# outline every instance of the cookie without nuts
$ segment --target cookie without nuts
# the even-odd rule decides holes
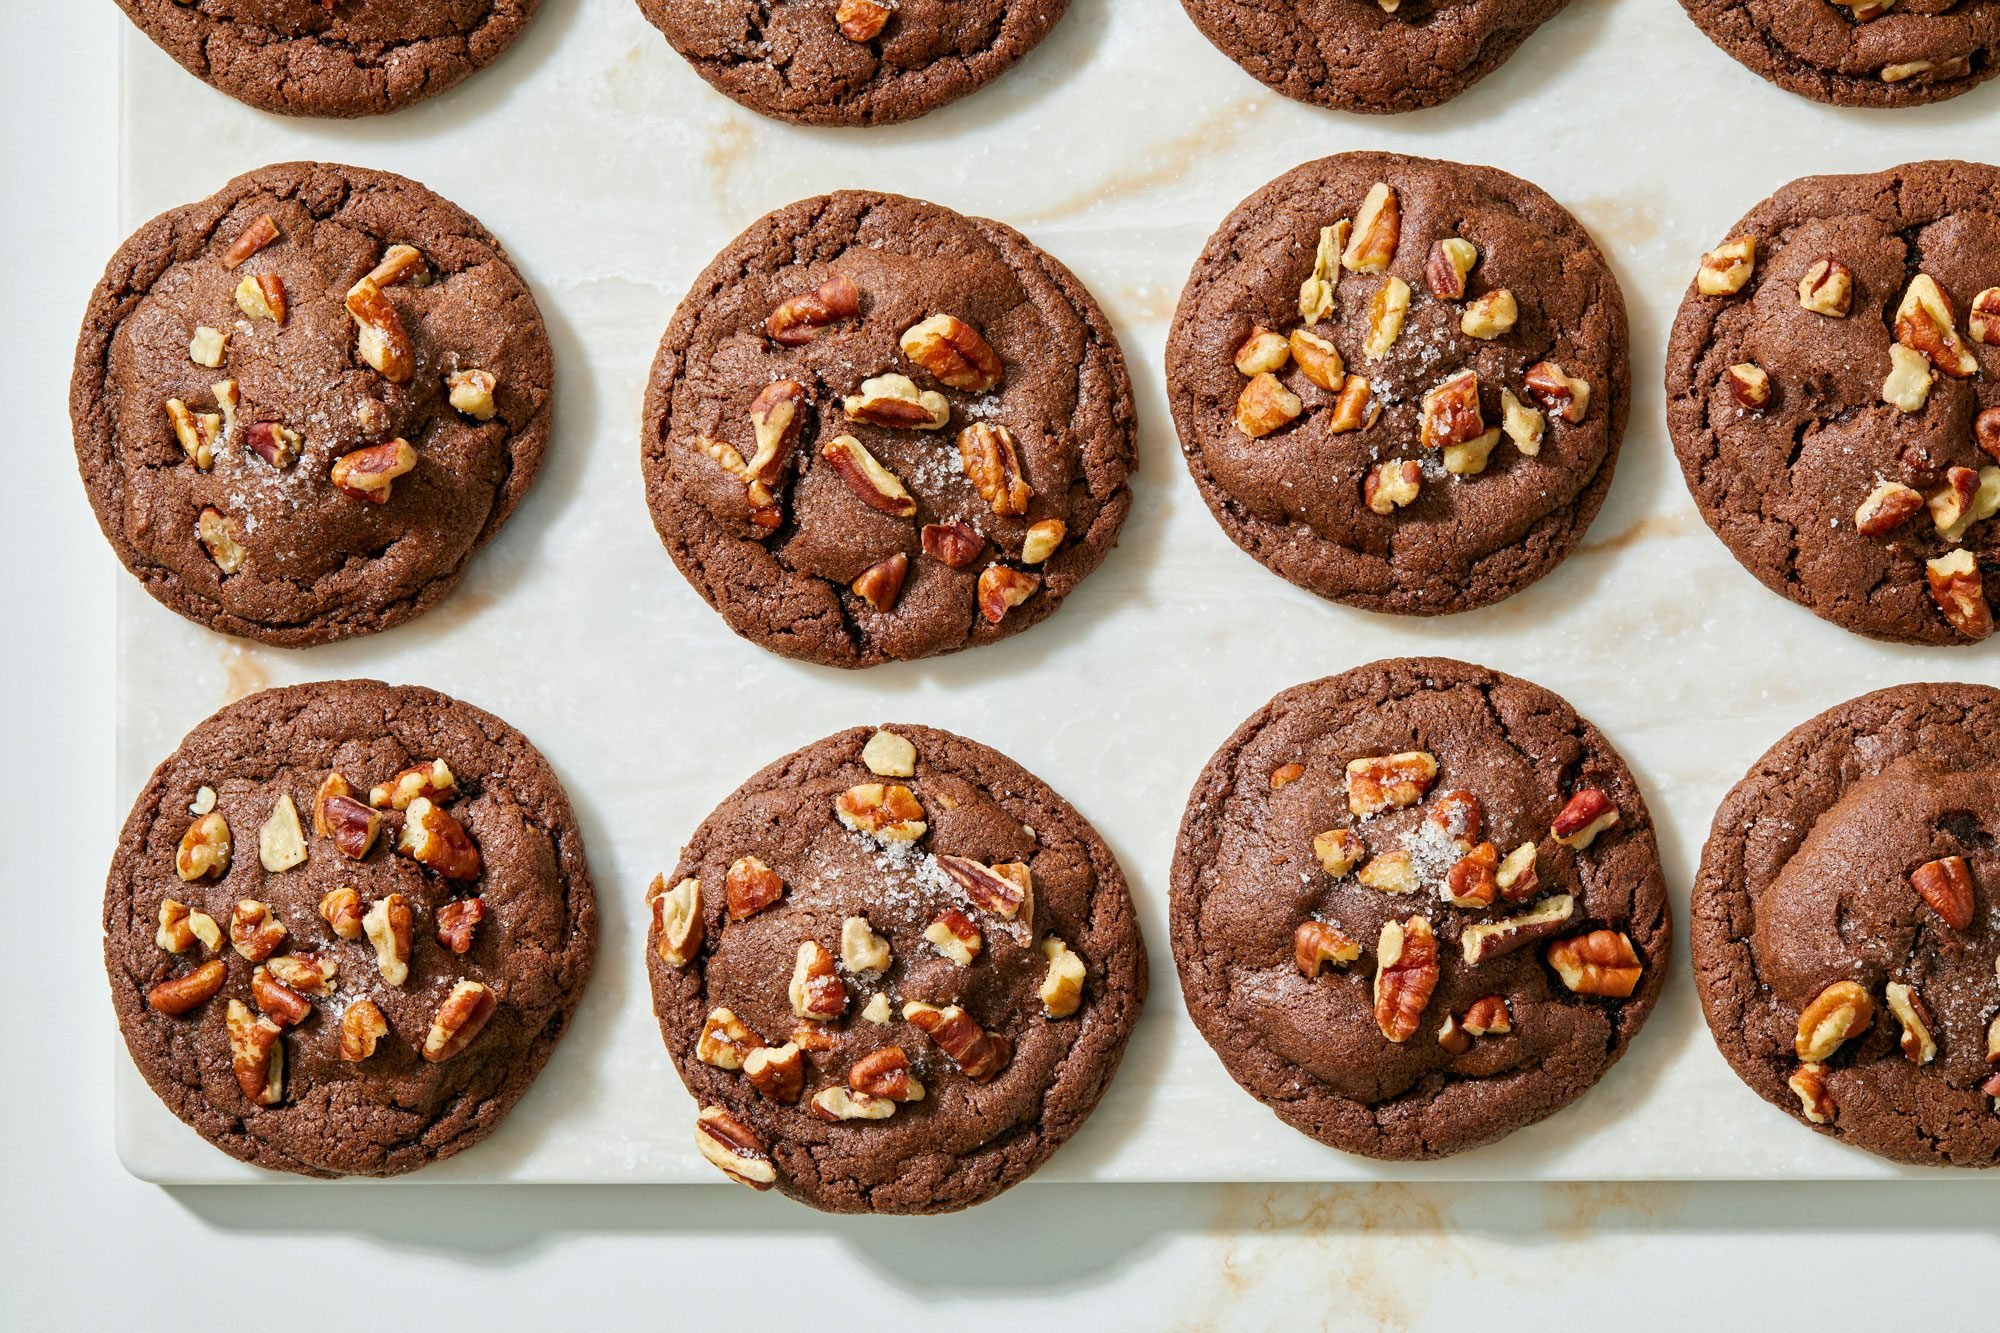
[[[1650,1013],[1670,970],[1671,921],[1654,832],[1640,788],[1608,740],[1557,696],[1524,680],[1445,658],[1387,660],[1284,691],[1244,723],[1202,770],[1182,820],[1172,871],[1171,940],[1190,1017],[1236,1081],[1294,1128],[1340,1150],[1391,1160],[1431,1160],[1494,1142],[1565,1107],[1590,1089],[1621,1056]],[[1437,973],[1391,1040],[1378,977],[1392,924],[1408,943],[1424,921],[1436,938]],[[1571,911],[1524,946],[1469,964],[1465,940],[1488,925],[1559,907],[1566,895]],[[1588,938],[1626,957],[1626,975],[1580,995],[1562,980],[1559,945]],[[1441,896],[1448,890],[1473,898],[1474,877],[1457,869],[1484,841],[1498,860],[1532,844],[1536,884],[1503,869],[1489,882],[1490,906],[1457,906]],[[1619,817],[1584,846],[1558,841],[1559,817],[1588,792],[1605,796]],[[1298,934],[1318,923],[1359,946],[1354,961],[1322,963]],[[1389,760],[1409,785],[1368,786],[1369,761]],[[1360,840],[1337,858],[1340,831]],[[1495,1026],[1493,997],[1504,1003],[1505,1026]],[[1517,902],[1498,896],[1503,874]]]
[[[526,738],[491,714],[428,689],[337,680],[265,691],[225,708],[198,726],[156,770],[127,818],[107,881],[103,911],[105,960],[120,1026],[134,1063],[167,1107],[218,1148],[253,1165],[311,1175],[396,1175],[454,1155],[492,1133],[536,1078],[569,1023],[592,968],[596,922],[594,894],[578,826],[556,776]],[[356,860],[314,829],[315,797],[331,771],[343,774],[365,804],[374,785],[442,758],[456,779],[457,795],[435,799],[475,847],[482,868],[475,878],[448,879],[394,849],[404,815],[387,809],[370,852]],[[334,963],[326,994],[295,992],[285,1004],[309,1000],[309,1012],[278,1039],[284,1056],[275,1105],[256,1105],[238,1084],[225,1019],[232,1002],[249,1017],[281,1012],[261,990],[291,962]],[[217,950],[192,941],[176,954],[159,945],[162,903],[177,902],[229,929],[237,907],[247,899],[284,927],[273,947],[244,950],[225,937]],[[400,895],[411,913],[406,979],[392,985],[357,920],[337,934],[325,898],[353,888],[357,914]],[[468,981],[486,987],[497,1002],[469,1042],[445,1059],[423,1051],[446,996]],[[176,870],[177,849],[207,800],[229,831],[231,852],[225,873],[188,880]],[[219,960],[227,973],[220,991],[178,1016],[148,1004],[150,990]],[[286,796],[298,814],[307,859],[280,871],[259,835]],[[366,1030],[364,1001],[376,1007],[386,1027],[364,1059],[342,1051],[344,1026]],[[438,935],[455,920],[468,947],[457,952]]]

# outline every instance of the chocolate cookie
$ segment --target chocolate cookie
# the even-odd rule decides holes
[[[1011,228],[908,197],[843,191],[797,203],[766,216],[728,246],[695,282],[670,324],[654,362],[644,406],[642,465],[655,526],[680,570],[737,633],[783,655],[846,668],[932,655],[1004,638],[1046,618],[1111,549],[1130,506],[1128,476],[1137,465],[1135,413],[1123,356],[1105,317],[1074,275]]]
[[[451,88],[504,53],[536,11],[541,0],[189,0],[117,0],[133,22],[188,71],[223,92],[258,109],[279,114],[321,117],[355,117],[394,111]]]
[[[225,708],[197,727],[155,772],[129,814],[108,876],[103,913],[106,963],[121,1028],[135,1064],[170,1110],[225,1153],[260,1166],[318,1176],[403,1174],[457,1153],[490,1134],[533,1082],[569,1023],[591,969],[595,944],[595,900],[579,831],[557,777],[525,737],[488,713],[428,689],[343,680],[268,690]]]
[[[843,731],[769,765],[732,794],[698,829],[673,872],[652,882],[648,959],[657,1018],[680,1076],[701,1107],[693,1133],[698,1150],[730,1178],[835,1212],[938,1213],[980,1204],[1027,1177],[1082,1125],[1111,1080],[1146,994],[1147,964],[1122,871],[1098,834],[1066,801],[1004,755],[945,731],[904,725]]]
[[[1239,728],[1203,769],[1183,818],[1172,871],[1171,939],[1190,1015],[1233,1077],[1290,1125],[1333,1147],[1381,1159],[1430,1160],[1487,1144],[1562,1109],[1603,1077],[1648,1017],[1665,979],[1671,936],[1668,902],[1650,816],[1636,782],[1609,742],[1562,699],[1529,682],[1445,658],[1387,660],[1284,691]]]
[[[1066,13],[1070,0],[638,0],[639,9],[701,76],[726,96],[763,115],[798,123],[828,125],[887,124],[916,118],[977,90],[1031,51]]]
[[[1683,472],[1703,516],[1742,564],[1768,587],[1834,623],[1873,638],[1920,644],[1967,644],[1992,632],[1991,577],[2000,564],[2000,407],[2000,169],[1976,163],[1918,162],[1872,175],[1802,177],[1756,207],[1703,259],[1673,327],[1667,358],[1668,423]]]
[[[1540,189],[1495,169],[1380,153],[1350,153],[1305,163],[1248,198],[1210,239],[1184,290],[1167,345],[1168,386],[1186,463],[1218,523],[1252,557],[1306,590],[1370,610],[1427,615],[1478,608],[1519,592],[1561,562],[1590,524],[1610,485],[1630,402],[1626,317],[1619,286],[1582,226]]]
[[[1692,948],[1700,995],[1714,1039],[1738,1075],[1761,1097],[1826,1134],[1895,1161],[1924,1165],[1992,1167],[2000,1163],[2000,748],[2000,689],[1971,684],[1925,684],[1885,689],[1839,705],[1797,728],[1766,753],[1722,803],[1704,852],[1693,898]]]
[[[549,434],[552,352],[532,295],[498,243],[471,216],[412,181],[383,172],[319,163],[286,163],[241,175],[209,199],[155,217],[120,248],[92,296],[76,351],[70,406],[79,468],[102,530],[128,569],[166,606],[213,629],[290,647],[385,630],[439,601],[513,511],[538,469]]]
[[[1451,100],[1506,61],[1531,33],[1566,6],[1564,0],[1303,0],[1180,0],[1206,38],[1250,74],[1279,93],[1299,101],[1345,111],[1382,114],[1421,109]]]
[[[1896,0],[1681,0],[1682,8],[1717,46],[1752,71],[1789,92],[1835,105],[1877,107],[1912,106],[1956,97],[1992,77],[2000,63],[2000,0],[1915,0],[1899,6]]]

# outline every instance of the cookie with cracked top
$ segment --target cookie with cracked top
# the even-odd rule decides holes
[[[1376,114],[1415,110],[1448,102],[1504,63],[1533,32],[1565,7],[1565,0],[1377,0],[1183,0],[1183,8],[1209,41],[1251,75],[1287,98],[1339,110]]]
[[[1758,205],[1703,257],[1674,324],[1667,353],[1668,424],[1685,479],[1704,518],[1740,562],[1766,586],[1837,625],[1872,638],[1916,644],[1967,645],[1989,637],[2000,564],[2000,312],[2000,167],[1931,160],[1872,174],[1801,177]]]
[[[538,0],[221,0],[117,0],[131,21],[189,72],[237,100],[264,111],[293,116],[347,118],[393,112],[454,87],[506,51],[538,9]]]
[[[738,634],[783,655],[846,668],[923,657],[1002,639],[1046,618],[1111,549],[1132,503],[1127,479],[1137,463],[1134,406],[1121,349],[1098,306],[1071,272],[1009,227],[902,196],[847,190],[802,201],[767,215],[729,245],[694,283],[661,341],[645,399],[640,458],[656,529],[682,573]]]
[[[1083,1124],[1110,1082],[1146,996],[1146,959],[1124,877],[1108,846],[1080,814],[1035,776],[991,749],[939,729],[898,724],[845,730],[770,764],[731,795],[697,829],[673,871],[653,881],[647,958],[659,1028],[682,1080],[701,1108],[693,1131],[697,1150],[732,1179],[834,1212],[944,1213],[986,1201],[1033,1173]]]
[[[1787,91],[1828,104],[1867,107],[1915,106],[1950,99],[1978,87],[2000,69],[2000,0],[1788,0],[1681,0],[1682,7],[1710,40],[1745,67]]]
[[[1981,684],[1902,685],[1850,700],[1797,727],[1770,749],[1720,804],[1692,893],[1692,953],[1698,988],[1711,1034],[1738,1076],[1760,1096],[1818,1132],[1894,1161],[1927,1166],[2000,1166],[2000,708],[2000,690]]]
[[[1495,169],[1384,153],[1349,153],[1304,164],[1260,189],[1224,221],[1195,264],[1177,309],[1167,348],[1168,389],[1186,463],[1210,509],[1229,537],[1264,566],[1317,595],[1370,610],[1427,616],[1472,609],[1507,598],[1542,577],[1570,552],[1600,508],[1612,480],[1630,401],[1626,314],[1617,281],[1581,224],[1539,188]]]
[[[1385,660],[1284,691],[1245,722],[1204,767],[1186,808],[1172,865],[1171,942],[1190,1016],[1235,1080],[1290,1125],[1332,1147],[1380,1159],[1427,1160],[1486,1145],[1558,1111],[1588,1091],[1621,1056],[1652,1010],[1666,977],[1672,932],[1654,830],[1639,785],[1606,738],[1559,697],[1527,681],[1446,658]]]
[[[101,529],[126,566],[162,604],[209,628],[275,645],[311,645],[387,629],[435,605],[512,513],[539,469],[550,431],[552,352],[535,300],[501,246],[473,217],[416,183],[388,172],[297,161],[240,175],[212,197],[157,216],[119,248],[92,296],[76,350],[70,401],[78,466]]]
[[[914,119],[978,90],[1030,52],[1067,12],[1070,0],[637,0],[642,13],[706,81],[739,104],[776,119],[814,125],[879,125]]]
[[[578,1004],[595,956],[595,900],[580,833],[560,782],[529,741],[494,715],[431,690],[355,679],[270,689],[224,708],[195,728],[155,771],[127,818],[107,881],[103,911],[105,960],[120,1026],[133,1061],[168,1108],[219,1149],[254,1165],[315,1176],[403,1174],[462,1151],[494,1131],[546,1064]]]

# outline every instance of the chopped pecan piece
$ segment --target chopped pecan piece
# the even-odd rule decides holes
[[[1427,752],[1404,752],[1392,755],[1354,759],[1346,765],[1349,810],[1356,816],[1371,816],[1393,808],[1405,808],[1419,802],[1435,783],[1439,769],[1436,758]]]
[[[1290,358],[1290,343],[1286,336],[1259,325],[1253,327],[1234,355],[1233,363],[1241,375],[1252,377],[1264,373],[1274,373],[1282,369]]]
[[[849,589],[878,613],[886,614],[894,609],[908,573],[909,561],[907,554],[899,551],[871,565],[852,581]]]
[[[657,940],[656,948],[660,958],[673,967],[685,967],[699,951],[706,928],[701,909],[699,878],[683,878],[671,888],[667,887],[663,875],[656,875],[647,890],[647,900],[651,908]]]
[[[1498,898],[1497,868],[1500,860],[1497,848],[1491,841],[1479,844],[1452,866],[1439,892],[1445,900],[1460,908],[1477,909],[1489,906]]]
[[[404,439],[396,438],[342,455],[332,463],[330,478],[332,485],[347,497],[379,505],[387,503],[391,496],[394,481],[414,470],[418,462],[416,452]]]
[[[888,428],[925,431],[941,429],[950,422],[951,409],[943,395],[934,390],[921,390],[908,377],[898,374],[885,374],[863,381],[858,393],[842,398],[843,410],[850,419]]]
[[[1788,1078],[1788,1087],[1800,1098],[1802,1115],[1812,1124],[1826,1124],[1832,1122],[1837,1112],[1837,1108],[1831,1096],[1827,1083],[1825,1066],[1818,1063],[1805,1063]]]
[[[799,946],[794,970],[789,987],[789,997],[794,1011],[801,1019],[825,1021],[839,1017],[846,1010],[848,998],[846,985],[837,974],[832,956],[817,941],[805,940]]]
[[[1835,318],[1846,317],[1851,307],[1853,279],[1851,270],[1841,262],[1827,257],[1814,262],[1800,280],[1798,291],[1801,307],[1809,311]]]
[[[1910,282],[1896,312],[1895,333],[1898,343],[1922,354],[1945,375],[1962,380],[1978,374],[1978,362],[1957,332],[1954,312],[1949,298],[1929,274],[1918,273]]]
[[[482,1031],[497,1009],[498,997],[490,988],[477,981],[461,980],[455,984],[437,1010],[422,1047],[422,1057],[427,1063],[442,1063],[462,1053]]]
[[[1590,385],[1585,380],[1568,376],[1559,364],[1551,361],[1542,361],[1529,368],[1524,375],[1524,392],[1542,409],[1570,424],[1580,424],[1587,416],[1591,395]]]
[[[1396,192],[1385,183],[1377,181],[1370,187],[1355,218],[1352,236],[1341,256],[1343,266],[1351,271],[1365,273],[1380,272],[1387,268],[1393,259],[1399,243],[1401,226],[1400,205]]]
[[[1300,972],[1308,979],[1316,978],[1327,964],[1343,967],[1357,960],[1361,951],[1358,943],[1330,924],[1316,920],[1308,920],[1298,926],[1294,935],[1295,962]]]
[[[239,231],[221,257],[221,266],[226,270],[232,270],[279,239],[281,235],[279,227],[269,214],[263,214],[252,220]]]
[[[374,280],[364,277],[346,292],[346,309],[357,326],[357,348],[362,361],[393,384],[408,384],[415,373],[415,354],[413,344],[396,308],[388,299]]]
[[[1315,835],[1313,842],[1314,853],[1325,873],[1335,878],[1346,876],[1367,854],[1366,844],[1358,835],[1348,830],[1329,830]]]
[[[1356,876],[1358,883],[1381,892],[1400,894],[1414,893],[1421,885],[1411,854],[1401,849],[1376,856],[1361,867]]]
[[[864,916],[850,916],[844,919],[841,934],[841,964],[850,972],[858,976],[878,975],[886,971],[892,960],[892,951],[888,940],[874,931]]]
[[[1754,271],[1756,248],[1755,236],[1741,235],[1728,240],[1714,250],[1703,254],[1697,277],[1697,290],[1704,295],[1732,295],[1742,290]]]
[[[378,900],[362,918],[362,928],[375,950],[379,974],[389,985],[400,987],[407,982],[413,943],[413,914],[407,900],[401,894],[391,893]]]
[[[1568,989],[1579,995],[1625,998],[1633,993],[1643,973],[1643,967],[1627,935],[1609,930],[1597,930],[1550,944],[1546,952],[1547,960]]]
[[[487,913],[483,897],[476,897],[454,900],[439,907],[436,913],[436,938],[438,943],[455,955],[464,955],[470,951],[475,928]]]
[[[896,475],[884,466],[853,436],[841,435],[821,446],[821,456],[856,496],[872,509],[900,517],[912,517],[917,511],[916,502]]]
[[[1925,506],[1925,500],[1919,492],[1897,482],[1884,482],[1875,488],[1856,510],[1855,521],[1857,532],[1866,537],[1882,537],[1899,528]]]
[[[1935,1058],[1938,1049],[1934,1036],[1935,1020],[1928,1007],[1917,992],[1905,983],[1891,982],[1885,986],[1885,999],[1888,1007],[1901,1026],[1899,1045],[1906,1058],[1919,1065],[1927,1064]]]
[[[229,919],[228,930],[231,943],[240,956],[253,963],[261,963],[271,956],[288,933],[285,925],[265,902],[244,898],[236,904]]]
[[[1049,965],[1039,990],[1045,1015],[1051,1019],[1061,1019],[1073,1015],[1080,1007],[1087,974],[1083,961],[1061,938],[1051,935],[1041,941],[1041,950]]]
[[[917,756],[914,745],[905,737],[895,732],[884,729],[873,732],[860,754],[864,764],[873,774],[890,777],[908,777],[913,775]]]
[[[1031,914],[1032,877],[1028,866],[1017,861],[990,866],[968,858],[939,854],[935,859],[938,868],[964,892],[980,910],[1010,919]]]
[[[232,532],[228,516],[211,506],[204,506],[198,515],[196,533],[198,540],[223,575],[235,574],[247,563],[248,553]]]
[[[805,1071],[804,1054],[796,1043],[788,1042],[776,1047],[759,1045],[748,1050],[742,1058],[742,1070],[754,1088],[767,1099],[787,1105],[795,1104],[803,1094]]]
[[[900,1103],[909,1103],[922,1100],[926,1094],[925,1086],[911,1074],[907,1053],[900,1046],[889,1046],[877,1049],[862,1057],[851,1066],[847,1076],[847,1084],[855,1092]]]
[[[359,892],[351,887],[339,887],[323,896],[318,906],[319,915],[324,919],[337,937],[350,940],[360,938],[363,933],[363,912]]]
[[[727,1007],[715,1007],[706,1017],[696,1045],[697,1059],[706,1064],[729,1071],[742,1069],[749,1054],[765,1045],[761,1039]]]
[[[1574,900],[1569,894],[1551,896],[1527,911],[1505,918],[1468,924],[1461,932],[1461,952],[1467,964],[1475,966],[1510,953],[1559,932],[1574,912]]]
[[[977,601],[982,615],[989,623],[999,624],[1010,610],[1024,602],[1036,592],[1041,583],[1040,577],[999,564],[992,564],[980,574],[976,588]]]
[[[339,1033],[339,1052],[342,1059],[351,1062],[359,1062],[370,1058],[374,1053],[381,1038],[388,1035],[387,1021],[374,1001],[362,998],[349,1005],[342,1016]]]
[[[920,536],[923,553],[952,569],[962,569],[974,563],[984,550],[984,540],[970,527],[958,521],[947,524],[927,524],[921,530]]]
[[[1431,294],[1439,300],[1456,301],[1463,299],[1467,290],[1467,278],[1478,259],[1478,250],[1469,242],[1457,236],[1435,241],[1427,257],[1425,279]]]
[[[1473,1037],[1507,1034],[1512,1030],[1510,1009],[1502,996],[1488,995],[1477,1000],[1467,1009],[1461,1021],[1465,1031]]]
[[[1795,1053],[1804,1062],[1823,1062],[1844,1043],[1864,1031],[1873,1020],[1874,1004],[1867,991],[1856,982],[1843,980],[1829,985],[1802,1011],[1796,1028]]]
[[[266,967],[258,967],[253,970],[250,987],[251,995],[257,1009],[281,1028],[296,1026],[310,1014],[312,1006],[310,1001],[274,977]]]
[[[477,878],[481,869],[481,857],[469,835],[455,816],[426,797],[417,797],[409,803],[396,847],[397,853],[411,858],[447,879],[464,881]]]
[[[725,900],[731,921],[745,919],[770,906],[784,896],[785,888],[782,878],[757,856],[746,856],[734,860],[725,875]]]
[[[1414,459],[1374,464],[1365,476],[1363,487],[1364,504],[1375,514],[1387,516],[1415,501],[1421,489],[1421,466]]]
[[[1297,329],[1289,335],[1289,350],[1300,371],[1310,383],[1328,392],[1339,394],[1345,384],[1344,362],[1335,345],[1327,339],[1307,329]]]
[[[232,999],[228,1003],[225,1021],[231,1054],[232,1070],[243,1094],[255,1105],[269,1107],[282,1100],[284,1057],[281,1028],[266,1017],[255,1014],[238,1000]]]
[[[838,819],[848,829],[886,843],[909,843],[919,840],[927,829],[923,808],[909,787],[899,784],[867,783],[848,788],[836,798],[835,811]]]
[[[1924,863],[1911,873],[1910,881],[1914,889],[1948,926],[1957,931],[1966,931],[1971,927],[1974,913],[1974,888],[1969,865],[1964,857],[1956,855]]]
[[[445,378],[449,404],[456,411],[476,421],[484,422],[492,420],[497,414],[498,410],[494,395],[498,383],[496,375],[482,369],[469,368],[448,373]]]
[[[1577,790],[1552,822],[1551,833],[1556,842],[1580,851],[1589,848],[1597,837],[1620,822],[1620,811],[1605,793],[1595,788]]]
[[[1981,641],[1993,634],[1993,611],[1985,596],[1982,572],[1978,562],[1967,549],[1957,548],[1945,555],[1928,561],[1926,566],[1927,578],[1931,594],[1949,624],[1961,634],[1975,641]]]
[[[860,42],[870,41],[881,34],[895,8],[895,0],[839,0],[835,10],[835,21],[842,35],[851,41]]]
[[[1003,376],[1003,363],[988,342],[977,329],[953,316],[940,313],[913,326],[901,335],[900,346],[906,356],[948,387],[971,393],[982,393],[995,387]]]

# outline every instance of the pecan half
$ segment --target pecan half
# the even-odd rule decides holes
[[[1392,1043],[1406,1042],[1419,1028],[1423,1014],[1436,987],[1440,969],[1435,935],[1428,919],[1414,914],[1401,924],[1391,920],[1383,925],[1378,943],[1374,995],[1375,1020],[1383,1036]]]
[[[957,1004],[941,1008],[913,1000],[903,1006],[903,1019],[927,1034],[969,1079],[976,1083],[985,1083],[1002,1071],[1012,1058],[1012,1044],[1006,1037],[986,1031]]]
[[[158,983],[148,990],[147,999],[148,1005],[156,1011],[169,1016],[180,1016],[199,1006],[219,992],[227,977],[227,965],[222,959],[212,959],[187,973]]]
[[[771,1189],[777,1175],[767,1144],[754,1130],[721,1106],[708,1106],[699,1111],[694,1132],[695,1143],[702,1156],[731,1179],[752,1189],[761,1191]]]
[[[1014,436],[1005,426],[976,421],[958,434],[958,449],[965,473],[977,492],[996,514],[1005,516],[1025,514],[1034,492],[1028,482]]]
[[[861,293],[856,285],[844,275],[835,274],[813,290],[785,300],[775,308],[766,323],[766,330],[772,340],[784,346],[798,346],[809,342],[825,328],[859,313]]]
[[[912,517],[917,511],[916,502],[896,475],[884,466],[853,436],[841,435],[821,446],[821,455],[856,496],[872,509],[900,517]]]
[[[490,988],[477,981],[461,980],[455,984],[440,1005],[422,1046],[422,1057],[428,1063],[442,1063],[462,1053],[482,1031],[497,1009],[498,997]]]
[[[1925,863],[1912,872],[1910,879],[1913,888],[1947,925],[1958,932],[1970,929],[1974,913],[1974,888],[1969,866],[1964,857],[1955,855]]]
[[[842,403],[845,414],[851,419],[888,428],[926,431],[941,429],[950,422],[951,409],[943,395],[934,390],[922,390],[905,375],[885,374],[862,381],[859,392],[844,397]]]

